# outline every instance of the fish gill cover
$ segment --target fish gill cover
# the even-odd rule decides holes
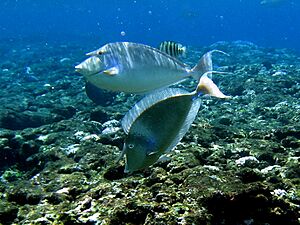
[[[299,191],[300,123],[300,56],[299,1],[273,1],[249,0],[181,1],[177,0],[161,1],[140,0],[132,1],[99,1],[60,0],[54,1],[2,0],[0,16],[0,101],[0,224],[9,224],[272,224],[299,224],[300,195]],[[75,66],[86,58],[84,54],[114,41],[130,41],[157,47],[162,41],[174,41],[187,47],[186,57],[179,59],[193,67],[204,53],[214,49],[226,52],[231,56],[213,55],[213,69],[225,73],[213,74],[213,80],[223,92],[233,97],[225,101],[201,96],[201,108],[189,131],[175,149],[163,160],[146,169],[130,174],[124,174],[124,162],[114,163],[121,152],[126,134],[122,131],[120,122],[126,113],[142,96],[108,92],[85,82],[84,78],[73,70]],[[198,82],[193,80],[188,80],[176,86],[193,92]]]

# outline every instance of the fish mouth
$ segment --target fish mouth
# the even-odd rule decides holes
[[[91,78],[103,72],[103,70],[100,70],[97,72],[86,75],[87,78]]]
[[[104,71],[100,70],[92,73],[86,73],[86,71],[84,72],[81,70],[75,69],[76,72],[78,72],[84,76],[84,77],[88,78],[88,79],[93,77],[101,73],[102,72]]]

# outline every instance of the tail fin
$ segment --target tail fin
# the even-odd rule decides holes
[[[213,73],[220,73],[218,72],[213,71],[209,71],[205,73],[204,73],[202,77],[201,77],[197,87],[196,92],[197,94],[201,92],[205,94],[207,94],[214,97],[221,98],[230,98],[230,96],[227,96],[222,93],[217,86],[208,76],[209,75],[210,75]]]
[[[204,54],[200,59],[197,65],[191,69],[191,73],[194,78],[194,79],[199,80],[203,74],[208,73],[207,75],[210,79],[212,76],[211,71],[213,70],[212,59],[212,53],[216,52],[224,54],[228,56],[229,56],[228,54],[222,51],[218,50],[213,50]]]
[[[186,46],[183,46],[179,49],[181,49],[182,55],[185,59],[186,58],[187,48]]]

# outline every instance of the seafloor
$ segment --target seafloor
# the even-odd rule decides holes
[[[124,162],[115,163],[121,149],[124,136],[119,123],[124,114],[140,97],[131,95],[106,93],[88,86],[88,98],[84,88],[85,82],[82,76],[74,72],[74,65],[85,58],[84,53],[101,46],[97,45],[53,44],[40,43],[28,44],[18,41],[7,40],[1,42],[0,83],[1,102],[0,107],[0,195],[0,224],[76,224],[116,224],[207,224],[214,225],[299,224],[300,186],[300,57],[293,50],[265,48],[246,42],[221,42],[202,48],[189,47],[185,63],[195,64],[201,55],[208,50],[217,49],[227,52],[230,56],[215,54],[213,58],[216,69],[228,73],[214,75],[214,80],[224,93],[233,96],[228,101],[204,97],[198,116],[190,130],[166,161],[159,162],[144,171],[124,175]],[[182,85],[191,90],[196,86],[195,82],[187,81]]]

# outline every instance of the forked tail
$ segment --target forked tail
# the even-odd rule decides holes
[[[216,52],[224,54],[228,56],[229,56],[228,54],[222,51],[218,50],[211,50],[203,55],[200,59],[197,65],[191,69],[191,74],[198,82],[202,75],[203,75],[206,73],[207,73],[206,77],[207,75],[211,80],[211,72],[209,71],[213,71],[212,58],[212,53]]]
[[[213,73],[221,73],[223,72],[213,71],[209,71],[205,73],[204,73],[200,79],[200,80],[196,89],[196,93],[198,94],[200,93],[207,94],[214,97],[221,98],[230,98],[230,96],[224,95],[217,86],[208,76],[209,75],[210,75]]]

